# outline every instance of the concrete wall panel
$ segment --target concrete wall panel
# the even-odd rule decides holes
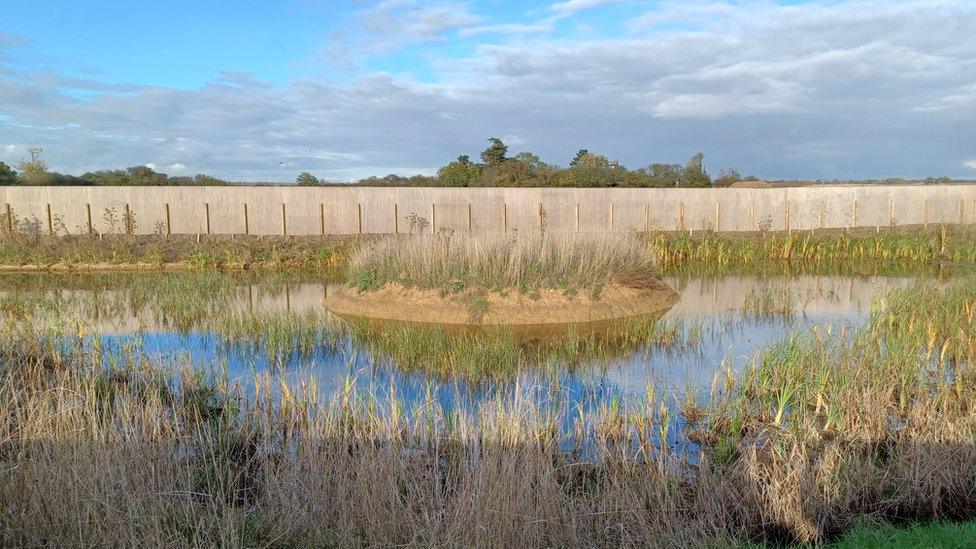
[[[32,231],[65,230],[75,234],[87,232],[89,219],[94,232],[124,232],[126,206],[140,235],[169,231],[175,234],[207,234],[208,221],[211,234],[300,235],[409,233],[411,213],[438,228],[464,232],[537,232],[544,223],[546,230],[558,232],[621,230],[707,230],[738,231],[864,227],[950,223],[976,225],[976,185],[916,186],[819,186],[761,189],[600,189],[300,187],[7,187],[0,189],[0,198]]]

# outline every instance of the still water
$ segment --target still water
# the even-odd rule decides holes
[[[452,375],[419,367],[404,368],[362,338],[348,335],[321,336],[334,329],[325,327],[305,339],[300,353],[278,346],[272,353],[263,339],[261,318],[273,318],[292,327],[322,322],[338,322],[324,308],[324,298],[338,284],[333,278],[301,275],[212,273],[44,274],[0,276],[0,311],[10,323],[15,317],[69,333],[75,331],[100,344],[108,356],[136,353],[160,364],[182,364],[221,369],[246,386],[255,373],[271,371],[292,379],[314,378],[321,399],[329,399],[350,385],[384,397],[392,394],[409,404],[433,398],[447,409],[475,407],[487,395],[530,388],[535,399],[564,402],[583,410],[646,395],[649,387],[678,395],[690,390],[706,394],[716,372],[726,367],[739,372],[761,358],[762,349],[793,334],[817,329],[845,332],[862,325],[887,290],[912,283],[920,274],[886,276],[791,274],[761,275],[664,276],[665,281],[681,295],[675,306],[655,322],[680,335],[663,342],[661,337],[631,338],[610,352],[594,358],[565,355],[523,367],[512,377],[460,373]],[[235,339],[219,327],[232,321],[237,328]]]

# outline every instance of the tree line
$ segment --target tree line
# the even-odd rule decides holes
[[[172,176],[158,172],[147,166],[135,166],[125,169],[101,170],[85,173],[80,176],[60,173],[50,170],[42,155],[43,149],[36,147],[28,147],[28,157],[17,165],[16,169],[12,168],[4,162],[0,162],[0,185],[72,186],[158,186],[213,185],[228,185],[233,183],[203,174],[191,176]]]
[[[510,156],[508,147],[500,138],[492,137],[480,155],[480,162],[472,161],[468,155],[461,155],[454,161],[440,168],[435,176],[422,175],[404,176],[393,174],[382,177],[373,176],[349,183],[338,183],[319,179],[309,172],[301,172],[295,180],[296,185],[311,186],[352,184],[367,186],[509,187],[694,187],[725,186],[739,180],[739,174],[733,170],[722,172],[714,181],[704,169],[702,154],[695,154],[685,165],[656,163],[630,171],[616,161],[584,149],[580,150],[565,168],[544,162],[535,153],[523,152]],[[234,183],[203,174],[192,176],[170,176],[146,166],[135,166],[124,169],[91,171],[78,176],[60,173],[50,170],[39,147],[28,147],[28,157],[13,168],[0,161],[0,185],[20,185],[143,186],[204,185],[228,185]]]
[[[407,177],[391,174],[384,177],[371,177],[359,180],[355,184],[367,186],[430,186],[453,187],[697,187],[728,186],[743,179],[737,171],[730,169],[722,172],[714,179],[704,170],[702,153],[695,154],[684,164],[654,163],[631,171],[616,161],[584,149],[579,150],[566,168],[544,162],[534,153],[522,152],[509,157],[508,146],[498,137],[490,137],[487,148],[480,155],[480,162],[473,162],[468,155],[463,155],[439,169],[436,176],[415,175]],[[321,183],[311,174],[304,171],[297,180],[298,184],[312,185]],[[756,180],[755,176],[747,176],[747,180]]]
[[[299,174],[294,183],[301,186],[354,185],[367,186],[488,187],[727,187],[739,181],[758,181],[754,175],[743,177],[734,169],[723,170],[713,179],[704,167],[702,153],[695,154],[684,164],[655,163],[629,170],[617,161],[585,149],[579,150],[566,167],[545,163],[537,154],[522,152],[510,156],[508,147],[500,138],[490,137],[478,163],[465,154],[441,167],[435,175],[404,176],[392,174],[381,177],[373,176],[346,183],[323,180],[306,171]],[[27,156],[15,169],[0,161],[0,185],[155,186],[207,185],[212,186],[230,185],[235,183],[203,174],[188,176],[170,176],[146,166],[88,172],[78,176],[58,173],[49,169],[40,147],[28,147]],[[923,180],[892,179],[859,181],[846,183],[878,183],[901,184],[909,183],[946,184],[955,182],[946,177],[930,177]],[[818,179],[815,183],[829,183]]]

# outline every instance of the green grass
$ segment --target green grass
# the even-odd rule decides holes
[[[932,262],[941,261],[976,264],[976,230],[970,227],[937,226],[931,228],[889,229],[879,232],[860,230],[848,232],[798,232],[791,234],[759,234],[703,233],[692,235],[681,233],[660,233],[649,236],[651,253],[662,268],[668,269],[684,265],[714,266],[731,265],[759,266],[784,262],[813,262],[824,264],[839,262]]]
[[[976,547],[976,522],[917,524],[909,526],[897,526],[885,523],[873,523],[867,522],[856,526],[839,540],[829,546],[839,549],[912,549],[922,547],[940,549],[959,549]]]

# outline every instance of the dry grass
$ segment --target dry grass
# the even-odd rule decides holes
[[[487,289],[537,288],[589,288],[615,281],[630,285],[638,285],[654,276],[657,270],[643,243],[634,236],[621,233],[478,235],[444,233],[436,235],[412,235],[407,237],[387,238],[366,243],[355,252],[349,262],[349,280],[363,290],[379,287],[388,282],[424,288],[453,289],[474,286]]]

